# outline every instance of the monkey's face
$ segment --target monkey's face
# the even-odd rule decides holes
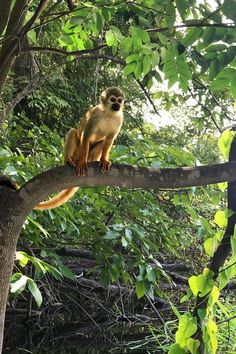
[[[110,87],[103,92],[100,97],[100,101],[106,110],[116,112],[121,111],[123,110],[124,102],[124,98],[125,98],[124,94],[119,88],[115,87]]]
[[[112,111],[118,111],[123,108],[123,98],[120,96],[119,96],[112,95],[108,97],[107,102],[110,106]]]

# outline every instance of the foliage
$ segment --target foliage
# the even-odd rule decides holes
[[[218,154],[217,139],[224,127],[233,121],[233,103],[236,97],[236,35],[235,26],[236,20],[235,1],[226,0],[209,3],[205,1],[157,0],[121,1],[96,0],[77,4],[70,12],[62,1],[54,5],[50,0],[43,16],[28,33],[29,44],[36,47],[34,53],[40,80],[39,86],[15,107],[1,128],[0,168],[3,173],[10,175],[21,185],[40,172],[62,162],[62,140],[67,129],[75,125],[87,108],[97,100],[97,92],[107,86],[120,85],[127,95],[125,122],[124,127],[111,154],[111,159],[119,163],[136,164],[154,168],[166,167],[193,166],[200,163],[213,163],[227,158],[234,133],[225,130],[218,141],[223,158]],[[25,224],[21,237],[22,242],[42,248],[69,245],[75,247],[83,246],[93,249],[101,272],[101,283],[106,287],[112,282],[135,283],[136,295],[140,299],[147,294],[152,300],[157,295],[163,295],[160,282],[163,278],[170,280],[168,274],[163,270],[162,261],[167,257],[181,258],[181,253],[189,253],[192,245],[197,252],[201,252],[201,259],[187,259],[196,272],[189,279],[189,290],[182,298],[181,303],[204,296],[208,297],[207,308],[199,315],[203,324],[202,330],[206,349],[209,353],[215,353],[218,347],[217,338],[219,330],[216,321],[216,313],[227,312],[219,299],[220,292],[235,275],[235,235],[231,237],[232,256],[220,272],[219,281],[215,280],[210,270],[206,268],[206,262],[214,253],[220,243],[231,212],[225,205],[226,184],[178,191],[148,191],[113,188],[92,188],[80,189],[72,200],[61,208],[43,213],[32,211]],[[43,301],[36,283],[46,271],[55,277],[71,276],[56,257],[54,266],[25,253],[17,253],[22,266],[30,262],[34,265],[37,275],[34,280],[18,271],[12,278],[12,292],[17,295],[28,287],[38,306]],[[197,330],[196,318],[188,310],[180,314],[177,309],[178,327],[175,337],[175,342],[169,349],[169,353],[198,353],[199,341],[193,337]],[[3,111],[17,93],[13,67],[0,102]],[[143,119],[156,115],[152,111],[158,103],[161,118],[158,130]],[[30,3],[26,21],[32,17],[39,2],[35,0]],[[162,127],[168,113],[173,117],[175,124]],[[4,36],[0,50],[0,65],[4,57]],[[26,81],[16,78],[22,89]],[[43,52],[46,48],[51,54],[46,57]],[[224,346],[221,333],[219,344]],[[1,35],[6,35],[3,27]]]
[[[43,261],[36,257],[30,256],[24,252],[16,252],[16,259],[19,263],[22,268],[25,268],[30,261],[35,268],[36,273],[35,274],[35,279],[39,279],[47,273],[51,274],[55,279],[60,280],[64,277],[69,277],[67,278],[73,279],[74,277],[73,273],[66,267],[62,263],[58,256],[54,254],[47,254],[47,252],[42,252],[42,254],[45,258],[45,255],[53,257],[57,267],[52,266],[47,262]],[[36,303],[39,308],[42,303],[42,295],[39,289],[35,280],[18,272],[13,274],[11,278],[11,291],[14,295],[18,295],[24,291],[26,286],[34,298]]]

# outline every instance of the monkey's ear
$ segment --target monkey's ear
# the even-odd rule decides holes
[[[100,97],[100,100],[101,104],[105,105],[106,103],[106,91],[107,90],[103,91]]]

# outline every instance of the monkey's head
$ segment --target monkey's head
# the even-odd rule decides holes
[[[124,94],[119,88],[115,87],[110,87],[103,91],[100,97],[100,101],[104,108],[115,112],[122,111],[123,109],[125,97]]]

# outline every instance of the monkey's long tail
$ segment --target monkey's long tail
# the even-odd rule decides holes
[[[46,201],[39,203],[35,208],[34,206],[34,210],[46,210],[55,208],[65,203],[75,194],[79,187],[74,187],[72,188],[66,189],[61,191],[58,195],[47,201]]]

